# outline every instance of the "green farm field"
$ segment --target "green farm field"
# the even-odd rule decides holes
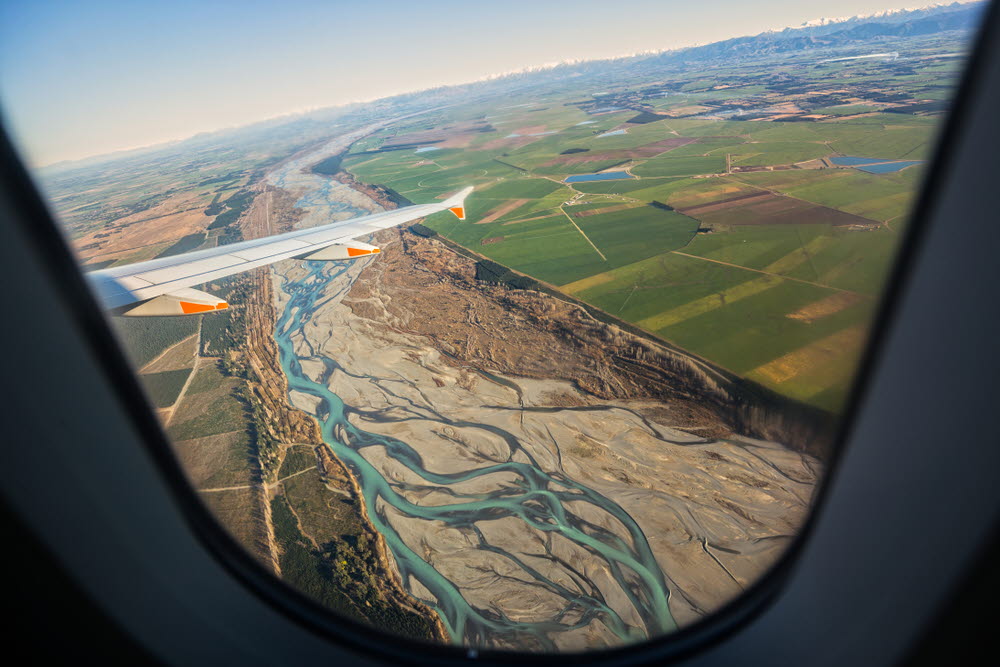
[[[932,149],[940,116],[902,113],[888,104],[830,102],[829,79],[842,88],[858,85],[896,90],[873,63],[826,63],[809,68],[785,66],[783,74],[796,79],[796,86],[745,85],[746,71],[656,84],[677,92],[649,97],[625,85],[602,94],[600,101],[576,90],[560,90],[493,110],[480,104],[443,110],[398,124],[356,144],[342,166],[361,181],[386,186],[416,203],[435,201],[469,184],[477,187],[466,203],[467,221],[458,221],[446,212],[428,218],[424,225],[479,255],[530,276],[724,368],[792,398],[835,413],[846,400],[856,364],[924,170],[922,163],[895,173],[871,174],[828,160],[840,156],[924,161]],[[929,61],[924,74],[908,83],[931,92],[954,72]],[[751,120],[712,116],[713,105],[732,104],[763,109]],[[610,179],[566,183],[568,177],[612,172]],[[842,93],[843,99],[865,99],[859,91]]]

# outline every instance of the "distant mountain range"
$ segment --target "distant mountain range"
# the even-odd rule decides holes
[[[865,44],[888,38],[914,37],[959,30],[972,30],[978,26],[988,3],[983,2],[960,3],[836,20],[820,20],[819,24],[766,32],[754,36],[740,37],[682,50],[665,52],[654,57],[673,64],[700,62],[722,59],[738,59],[797,52],[821,48],[834,48]]]
[[[950,3],[940,3],[928,5],[918,8],[893,9],[856,15],[850,17],[828,18],[821,18],[808,21],[798,26],[792,26],[791,29],[809,27],[834,26],[852,23],[877,21],[887,23],[908,21],[957,9],[974,4],[986,4],[977,0],[961,0]]]
[[[877,21],[889,23],[894,22],[902,22],[936,14],[942,11],[948,11],[972,4],[977,4],[977,1],[962,0],[949,3],[937,3],[918,8],[898,9],[893,9],[856,15],[850,17],[828,18],[821,18],[808,21],[798,26],[791,26],[792,29],[798,28],[841,25],[851,23]]]
[[[697,65],[730,64],[757,58],[817,50],[880,48],[880,42],[894,39],[925,36],[960,31],[968,32],[977,28],[988,5],[986,0],[975,2],[958,2],[909,10],[899,10],[839,19],[818,19],[801,26],[769,31],[755,35],[739,37],[704,45],[651,53],[643,53],[602,60],[576,60],[539,68],[531,68],[445,89],[435,89],[424,93],[438,93],[447,90],[480,90],[485,87],[509,84],[535,85],[572,77],[640,71],[649,74],[656,70]]]
[[[467,83],[407,93],[364,104],[346,105],[264,121],[239,128],[232,128],[206,133],[180,141],[50,165],[44,168],[47,172],[76,168],[113,159],[136,156],[169,148],[184,150],[196,145],[244,135],[255,137],[264,132],[280,131],[290,126],[327,122],[354,109],[402,105],[411,112],[421,105],[426,107],[450,103],[469,94],[495,94],[580,76],[614,77],[635,68],[648,74],[653,70],[724,62],[731,63],[749,59],[814,50],[848,48],[852,46],[877,48],[881,40],[924,36],[955,31],[970,31],[977,28],[988,5],[987,0],[977,2],[955,3],[910,10],[902,10],[838,19],[818,19],[801,26],[730,39],[705,45],[654,53],[645,53],[609,59],[576,61],[538,68],[531,68]]]

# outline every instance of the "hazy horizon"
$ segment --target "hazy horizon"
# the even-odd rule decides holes
[[[445,86],[466,84],[496,76],[576,60],[598,60],[645,52],[673,50],[802,24],[813,20],[921,7],[912,0],[821,0],[805,5],[787,0],[764,0],[753,3],[723,0],[694,7],[675,1],[637,0],[613,19],[627,23],[627,29],[608,28],[604,4],[590,0],[548,3],[542,8],[517,0],[501,8],[469,7],[450,0],[427,8],[391,1],[380,6],[381,14],[341,3],[320,4],[304,1],[282,6],[275,18],[264,3],[172,4],[173,15],[157,15],[114,0],[84,7],[56,2],[22,7],[0,6],[0,80],[3,115],[27,161],[38,168],[185,141],[193,136]],[[510,35],[517,35],[516,53],[511,53]],[[727,12],[731,21],[718,22],[719,11]],[[418,48],[422,58],[406,57]],[[646,21],[632,21],[640,13]]]

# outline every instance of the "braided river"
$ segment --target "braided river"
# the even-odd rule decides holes
[[[748,576],[744,553],[766,560],[773,558],[775,540],[787,539],[795,522],[769,509],[777,491],[737,500],[771,518],[765,531],[708,502],[691,503],[691,495],[703,487],[735,498],[744,487],[703,473],[693,462],[730,460],[744,474],[781,478],[780,502],[798,511],[808,503],[811,483],[806,462],[771,443],[748,444],[712,441],[651,423],[626,406],[596,403],[566,407],[548,407],[527,380],[497,376],[486,369],[465,367],[459,371],[425,341],[397,337],[375,342],[349,310],[349,294],[368,259],[352,263],[307,262],[275,267],[278,315],[274,334],[292,402],[318,418],[326,445],[356,476],[371,523],[383,537],[406,589],[438,613],[453,642],[462,646],[505,647],[547,651],[630,643],[677,629],[676,607],[685,611],[684,623],[708,612],[702,579],[718,577],[722,597],[736,594]],[[351,188],[302,169],[320,159],[314,154],[288,163],[268,176],[269,183],[296,193],[309,225],[373,212],[378,205]],[[574,455],[590,436],[618,453]],[[665,572],[669,553],[694,562],[682,572]],[[697,480],[679,493],[672,492],[666,479]],[[614,460],[630,470],[631,480],[607,462]],[[711,542],[721,536],[730,547],[716,549]],[[655,447],[649,457],[639,445]],[[669,456],[673,467],[657,465]]]

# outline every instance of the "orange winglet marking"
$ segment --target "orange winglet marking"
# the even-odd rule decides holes
[[[465,214],[464,206],[455,206],[457,207],[452,207],[447,210],[451,211],[459,220],[465,220],[466,217]]]
[[[191,314],[209,311],[216,309],[213,305],[201,304],[181,301],[179,301],[183,314]]]
[[[228,309],[229,305],[227,302],[221,302],[215,306],[216,311],[217,310],[221,310]]]
[[[349,247],[347,248],[349,258],[350,257],[354,257],[372,254],[372,251],[357,248]]]
[[[380,253],[380,248],[374,248],[371,252],[374,254]]]

